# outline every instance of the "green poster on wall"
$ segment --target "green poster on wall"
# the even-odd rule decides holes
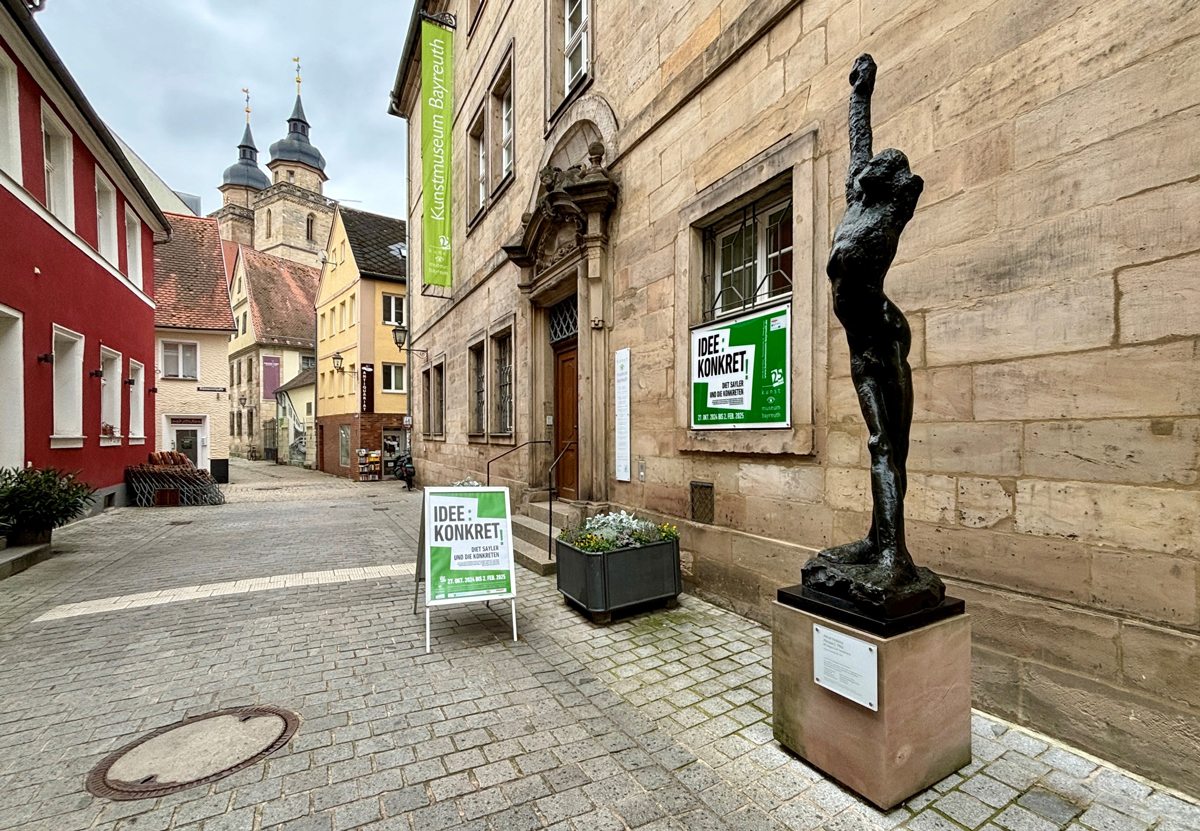
[[[426,606],[482,600],[515,598],[514,562],[512,551],[512,536],[507,487],[449,487],[425,490]]]
[[[422,259],[424,284],[449,288],[452,284],[451,183],[452,61],[452,32],[424,20],[422,26],[421,144],[422,162]]]
[[[691,428],[696,429],[756,429],[790,427],[791,368],[790,303],[695,328],[691,333]]]

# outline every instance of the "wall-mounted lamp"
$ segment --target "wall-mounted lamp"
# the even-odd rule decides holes
[[[335,371],[339,372],[343,372],[344,359],[340,352],[336,352],[332,357],[332,361]]]
[[[54,363],[54,353],[46,353],[37,355],[37,362],[45,362],[50,364]]]
[[[103,369],[95,369],[97,370],[92,370],[89,374],[90,377],[103,378]]]
[[[397,324],[392,330],[394,342],[398,349],[404,350],[407,339],[408,331],[402,324]],[[409,347],[407,351],[410,353],[417,353],[423,355],[428,359],[428,351]]]

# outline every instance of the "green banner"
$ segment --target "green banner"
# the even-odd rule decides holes
[[[452,283],[451,176],[452,71],[452,32],[424,20],[422,24],[421,93],[422,178],[423,191],[422,250],[424,284],[449,288]]]
[[[507,598],[515,596],[514,567],[507,488],[480,488],[446,488],[425,491],[426,601],[432,605],[470,600]]]
[[[696,328],[691,333],[691,423],[692,429],[756,429],[790,427],[791,368],[790,363],[790,303]]]

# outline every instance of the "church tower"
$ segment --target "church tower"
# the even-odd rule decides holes
[[[320,267],[333,219],[335,203],[322,195],[326,163],[322,153],[309,141],[310,126],[302,105],[298,58],[297,63],[297,94],[285,137],[270,145],[269,178],[257,165],[258,154],[249,125],[249,97],[247,92],[247,122],[236,163],[225,170],[220,188],[223,195],[223,206],[211,215],[218,219],[222,239],[249,246],[259,251],[309,266]]]
[[[247,102],[247,120],[243,136],[238,147],[239,159],[224,171],[220,190],[223,196],[222,208],[210,215],[217,217],[221,239],[247,245],[253,245],[255,220],[254,215],[254,204],[260,192],[270,185],[270,180],[259,167],[257,161],[258,152],[254,142],[249,121],[249,106]]]
[[[325,158],[309,139],[310,126],[305,114],[300,93],[301,80],[299,58],[296,62],[296,100],[288,122],[288,133],[270,146],[270,161],[266,164],[272,175],[270,184],[254,201],[254,247],[260,251],[317,268],[327,243],[334,214],[334,203],[322,195],[323,185],[326,180]]]

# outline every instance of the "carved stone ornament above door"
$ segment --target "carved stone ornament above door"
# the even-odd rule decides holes
[[[577,164],[564,169],[548,166],[539,173],[539,194],[533,211],[522,216],[522,230],[507,241],[502,247],[508,258],[522,268],[522,288],[528,289],[559,263],[584,250],[589,243],[603,244],[607,242],[605,223],[616,201],[618,186],[602,163],[604,152],[603,143],[593,142],[589,147],[588,164]]]

